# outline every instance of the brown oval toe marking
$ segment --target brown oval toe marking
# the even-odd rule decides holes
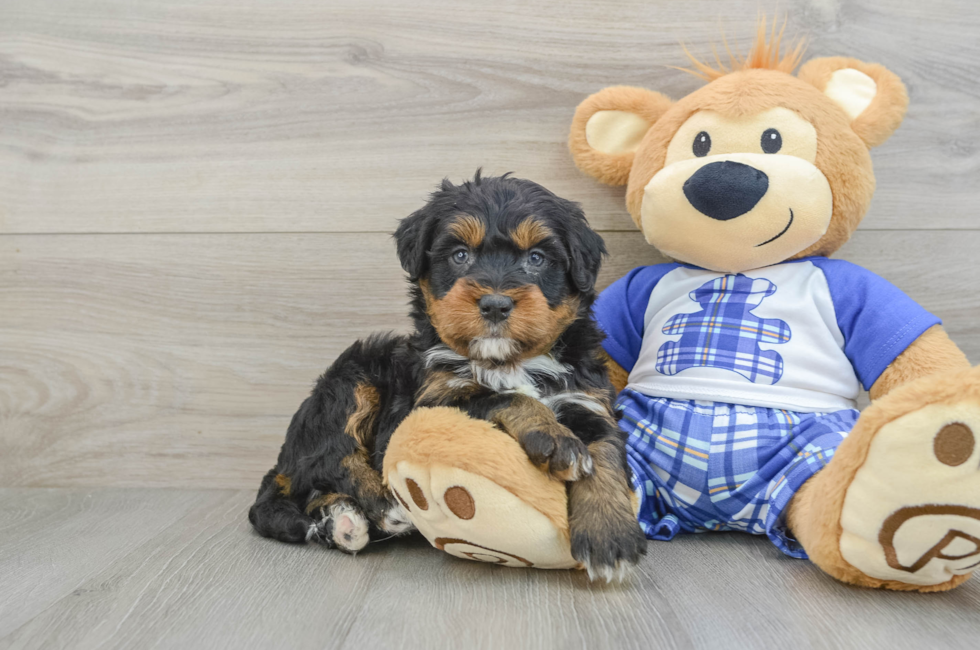
[[[398,491],[392,488],[392,492],[401,505],[407,510],[412,510],[408,504]]]
[[[413,480],[409,478],[406,481],[410,496],[415,505],[423,511],[428,509],[428,504],[423,492],[417,483]]]
[[[967,462],[973,453],[975,445],[975,438],[971,429],[965,424],[957,422],[944,426],[937,434],[934,440],[934,452],[937,459],[945,465],[955,467]]]
[[[453,486],[446,490],[444,494],[444,499],[449,510],[460,519],[467,520],[472,519],[475,514],[475,504],[474,500],[468,491],[464,488],[460,486]]]

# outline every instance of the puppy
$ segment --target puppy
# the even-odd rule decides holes
[[[481,178],[478,172],[474,180],[456,186],[445,180],[424,207],[401,222],[395,234],[399,258],[411,282],[413,333],[406,336],[376,335],[352,345],[328,369],[292,419],[276,466],[265,475],[248,519],[260,534],[287,542],[316,541],[354,554],[372,540],[403,534],[411,529],[407,514],[382,483],[381,466],[392,432],[414,407],[455,406],[475,418],[488,420],[521,444],[531,461],[556,479],[567,482],[572,553],[594,575],[612,578],[645,553],[645,540],[632,510],[623,435],[613,416],[614,391],[608,379],[600,343],[603,336],[591,317],[595,281],[605,248],[601,237],[590,228],[579,206],[530,181],[508,177]]]

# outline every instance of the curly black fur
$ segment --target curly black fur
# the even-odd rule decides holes
[[[614,396],[601,353],[602,334],[591,317],[596,277],[606,249],[600,236],[589,227],[581,208],[531,181],[505,176],[482,178],[479,171],[474,179],[457,186],[445,179],[423,208],[402,220],[394,236],[400,261],[409,278],[414,331],[408,335],[379,334],[353,344],[327,369],[291,421],[276,465],[264,478],[248,518],[260,534],[288,542],[318,541],[357,551],[334,533],[336,514],[354,505],[367,521],[372,540],[402,531],[397,502],[381,485],[380,471],[390,437],[410,410],[418,406],[450,405],[502,425],[526,395],[515,396],[508,382],[527,381],[556,419],[578,438],[577,453],[615,466],[616,476],[597,477],[588,462],[578,488],[570,494],[575,557],[607,567],[635,561],[643,551],[643,538],[630,511],[624,521],[622,506],[628,492],[624,440],[611,415]],[[550,311],[572,310],[556,329],[542,353],[530,353],[531,344],[522,340],[504,341],[506,352],[477,360],[445,341],[433,321],[433,310],[444,300],[466,301],[449,295],[464,282],[477,294],[540,295],[537,308]],[[516,243],[515,229],[532,218],[546,235],[526,250]],[[548,444],[539,431],[510,432],[540,459],[548,457]],[[477,241],[463,242],[451,226],[463,216],[479,221]],[[483,322],[477,314],[473,326],[506,336],[506,324]],[[568,471],[568,460],[552,459],[551,471]],[[605,514],[607,500],[621,506],[613,515]],[[519,315],[523,305],[518,299],[512,312]],[[439,377],[455,379],[439,385]]]

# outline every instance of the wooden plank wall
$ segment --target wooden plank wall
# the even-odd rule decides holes
[[[374,330],[406,327],[404,285],[389,234],[443,176],[462,181],[481,165],[489,174],[512,170],[581,203],[612,249],[602,286],[636,265],[661,261],[632,227],[619,189],[601,186],[575,170],[564,144],[571,113],[584,96],[612,83],[643,85],[679,98],[701,82],[668,66],[686,64],[678,43],[707,56],[723,31],[739,51],[748,48],[759,8],[788,15],[787,34],[807,37],[811,56],[844,54],[889,65],[909,86],[912,103],[905,125],[874,154],[879,186],[872,210],[841,255],[892,280],[941,317],[974,362],[980,362],[980,181],[980,80],[980,5],[970,0],[779,0],[458,2],[213,0],[151,2],[140,0],[3,0],[0,17],[0,486],[146,486],[251,488],[273,461],[289,418],[319,372],[351,339]]]

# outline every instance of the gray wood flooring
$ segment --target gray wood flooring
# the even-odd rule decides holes
[[[421,537],[373,545],[355,558],[313,546],[288,546],[252,534],[244,517],[253,492],[228,490],[9,488],[0,491],[0,648],[393,648],[807,648],[977,648],[980,583],[971,583],[951,593],[926,596],[854,589],[833,581],[807,562],[785,558],[765,540],[735,533],[688,537],[669,543],[654,543],[632,581],[622,585],[596,586],[578,572],[509,569],[459,560],[432,550]]]
[[[670,67],[686,65],[679,43],[704,56],[724,32],[735,49],[746,50],[759,10],[788,16],[787,34],[807,37],[810,56],[845,55],[886,64],[906,81],[912,100],[906,123],[874,155],[879,189],[865,223],[840,255],[885,276],[937,314],[974,363],[980,360],[980,4],[974,0],[504,0],[499,2],[415,0],[1,0],[0,5],[0,647],[354,647],[979,647],[980,583],[934,597],[871,592],[839,586],[806,563],[783,558],[764,540],[723,534],[652,545],[641,570],[628,586],[596,587],[575,574],[499,570],[446,558],[418,540],[378,545],[356,558],[267,542],[251,534],[243,517],[253,489],[274,458],[290,416],[327,363],[357,335],[406,327],[404,285],[389,234],[443,176],[462,181],[481,165],[489,174],[512,170],[581,203],[613,251],[599,283],[602,287],[635,266],[662,260],[633,229],[620,189],[600,186],[575,170],[564,143],[574,106],[587,94],[614,83],[643,85],[679,98],[702,83]]]

